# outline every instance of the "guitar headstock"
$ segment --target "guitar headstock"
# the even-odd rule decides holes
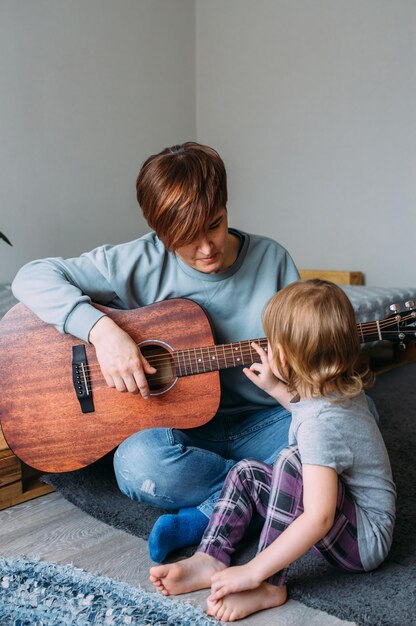
[[[387,318],[374,322],[370,322],[359,325],[362,341],[365,342],[376,340],[388,340],[399,345],[399,349],[404,350],[408,342],[416,341],[416,305],[415,301],[409,301],[405,303],[405,309],[401,310],[398,304],[393,304],[389,307],[392,312]]]

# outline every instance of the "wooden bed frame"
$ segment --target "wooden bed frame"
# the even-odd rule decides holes
[[[327,270],[300,269],[299,272],[302,279],[306,280],[318,278],[319,279],[331,281],[339,285],[364,285],[364,274],[359,271],[349,271]]]

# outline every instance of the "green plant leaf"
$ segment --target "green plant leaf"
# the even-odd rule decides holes
[[[1,232],[0,233],[0,239],[4,240],[5,242],[11,246],[12,246],[12,244],[8,238]]]

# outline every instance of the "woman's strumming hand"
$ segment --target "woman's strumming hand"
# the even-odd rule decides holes
[[[150,365],[141,352],[134,340],[109,317],[105,316],[100,318],[90,331],[89,340],[95,347],[97,359],[104,377],[108,386],[123,392],[140,393],[143,398],[148,398],[150,394],[146,374],[154,374],[157,370]]]

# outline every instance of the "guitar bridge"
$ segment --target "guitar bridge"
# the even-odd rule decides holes
[[[91,387],[89,379],[89,370],[87,362],[85,346],[83,345],[72,346],[72,379],[76,395],[81,407],[82,413],[94,412],[94,407]]]

